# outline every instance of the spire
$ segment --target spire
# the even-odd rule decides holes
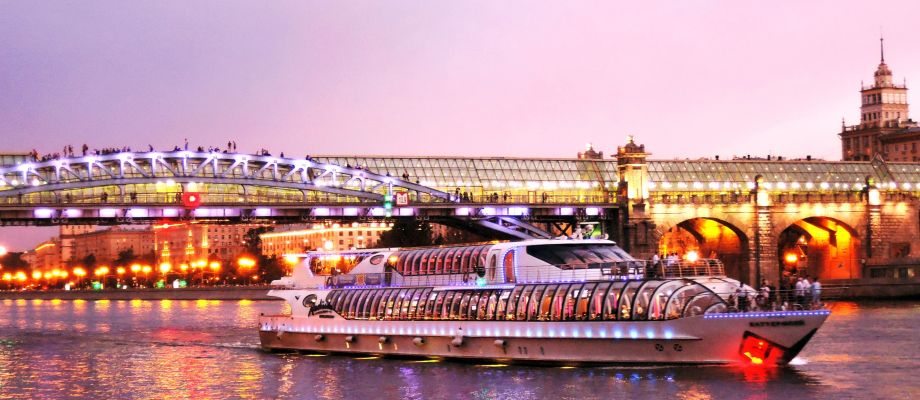
[[[883,63],[885,62],[884,57],[884,40],[883,35],[881,38],[880,36],[880,41],[881,59],[881,63]]]

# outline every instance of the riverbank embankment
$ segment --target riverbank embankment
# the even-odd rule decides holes
[[[281,300],[274,297],[267,296],[269,286],[241,286],[239,287],[212,287],[190,288],[168,288],[156,289],[152,288],[136,289],[76,290],[20,291],[0,291],[0,300],[7,299],[18,299],[31,300],[35,299],[48,300],[58,299],[63,300],[133,300],[137,299],[148,300]]]

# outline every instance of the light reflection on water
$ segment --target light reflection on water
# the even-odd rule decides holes
[[[13,398],[331,398],[401,398],[411,399],[434,398],[549,398],[553,399],[624,398],[720,399],[727,398],[919,398],[920,393],[913,373],[920,365],[913,355],[915,330],[920,324],[917,303],[839,303],[834,314],[792,366],[781,368],[745,368],[710,366],[606,367],[576,368],[509,366],[494,363],[477,365],[435,360],[408,360],[361,357],[266,353],[259,350],[255,325],[259,313],[276,313],[282,305],[278,302],[142,300],[118,301],[4,301],[0,302],[0,399]]]

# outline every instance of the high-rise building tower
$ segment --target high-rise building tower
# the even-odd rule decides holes
[[[881,60],[874,75],[873,85],[862,85],[861,92],[860,124],[851,126],[843,125],[840,135],[842,147],[843,160],[848,161],[869,160],[878,154],[890,161],[916,161],[905,154],[901,154],[901,149],[907,148],[904,141],[911,142],[905,134],[911,136],[912,129],[918,125],[910,119],[906,82],[899,84],[894,83],[893,75],[884,58],[884,41],[883,37],[880,41]],[[912,156],[920,157],[919,153]]]

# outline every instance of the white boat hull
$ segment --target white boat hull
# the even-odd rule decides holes
[[[783,364],[794,358],[830,314],[826,310],[784,312],[715,314],[662,321],[596,321],[536,322],[502,321],[386,321],[346,320],[337,315],[321,317],[260,316],[260,337],[263,350],[290,350],[327,353],[346,353],[417,357],[492,360],[499,362],[581,364],[604,363],[643,363],[666,364],[691,363],[746,363]]]

